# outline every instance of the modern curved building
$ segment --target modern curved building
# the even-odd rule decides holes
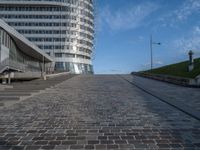
[[[43,50],[54,59],[55,63],[55,71],[69,71],[76,74],[93,73],[92,58],[93,49],[94,33],[94,0],[0,0],[0,18],[14,28],[20,33],[33,43],[35,43],[39,48]]]

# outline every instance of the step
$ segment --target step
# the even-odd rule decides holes
[[[21,97],[11,96],[0,96],[0,101],[14,100],[19,100],[20,98]]]
[[[46,85],[48,84],[43,84],[41,85],[20,85],[16,86],[18,85],[13,86],[13,88],[22,88],[27,87],[28,88],[32,88],[45,87],[49,85],[53,85],[51,84]]]
[[[31,93],[35,93],[40,91],[41,90],[37,90],[23,89],[12,89],[8,90],[5,90],[5,92],[20,92]]]
[[[25,87],[22,88],[18,87],[14,88],[14,90],[38,90],[47,88],[47,86],[43,87],[40,87],[36,88],[38,87],[33,88]]]
[[[0,92],[0,97],[3,96],[29,96],[32,94],[27,92],[26,93],[16,92],[9,92],[5,91],[4,93]]]

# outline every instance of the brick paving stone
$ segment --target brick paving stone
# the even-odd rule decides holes
[[[28,146],[24,148],[27,150],[33,150],[40,149],[42,147],[40,146]]]
[[[37,140],[35,141],[40,140],[44,140],[44,137],[35,137],[31,140]]]
[[[178,144],[170,144],[169,143],[170,147],[175,148],[182,148],[182,145]]]
[[[48,141],[37,141],[33,144],[38,145],[47,145]]]
[[[98,149],[106,149],[107,146],[103,144],[99,144],[101,145],[95,145],[95,148]]]
[[[77,144],[77,141],[62,141],[62,145],[72,145]]]
[[[55,148],[57,150],[65,150],[70,148],[70,146],[68,145],[56,145]]]
[[[148,145],[146,144],[134,144],[135,149],[136,148],[140,148],[143,149],[148,148]],[[160,147],[158,148],[162,148],[164,147]]]
[[[141,144],[144,143],[140,140],[127,140],[128,144]]]
[[[101,140],[100,143],[103,144],[114,144],[113,140]]]
[[[26,141],[21,141],[20,145],[29,146],[27,145],[31,145],[36,141],[29,140],[24,140]]]
[[[194,143],[195,147],[199,147],[200,149],[200,143]]]
[[[127,141],[125,140],[115,140],[115,144],[127,144]]]
[[[156,145],[160,148],[169,148],[171,146],[168,144],[158,144]]]
[[[77,144],[81,144],[85,145],[89,143],[88,142],[87,140],[79,140],[78,139]]]
[[[85,147],[82,145],[72,145],[71,144],[70,149],[83,149]]]
[[[130,84],[119,76],[111,75],[81,75],[63,82],[55,87],[49,89],[42,93],[7,108],[0,108],[0,150],[7,149],[31,149],[35,150],[40,149],[56,149],[60,150],[75,149],[98,149],[102,150],[109,149],[117,149],[124,150],[141,149],[139,150],[148,149],[156,150],[163,149],[171,150],[186,149],[200,149],[200,123],[199,121],[160,101]]]
[[[111,140],[119,140],[120,138],[120,136],[108,136],[108,139]]]
[[[66,140],[67,137],[56,137],[56,140]]]
[[[135,136],[121,136],[121,139],[126,140],[136,139],[133,137]]]
[[[52,136],[47,137],[49,136],[45,137],[44,136],[44,140],[55,140],[56,137]]]
[[[131,144],[119,144],[119,148],[122,149],[128,149],[135,148],[135,146]]]
[[[118,149],[119,147],[119,145],[107,145],[107,149]]]
[[[100,143],[99,140],[90,140],[89,139],[88,144],[99,144]]]
[[[11,140],[9,141],[8,142],[7,140],[6,145],[11,145],[15,146],[19,144],[20,142],[21,141],[17,141],[13,140],[15,141]]]
[[[2,142],[0,139],[0,145],[4,145],[8,142],[2,140]]]
[[[47,146],[42,146],[41,149],[43,149],[46,150],[44,149],[50,150],[55,149],[55,145],[49,145]]]
[[[68,137],[68,140],[85,140],[87,138],[84,136],[77,136],[73,137]]]
[[[94,130],[96,129],[92,130],[88,130],[88,133],[98,133],[100,131],[98,130]]]
[[[52,145],[60,145],[61,143],[61,141],[49,141],[49,143],[47,144]]]
[[[98,140],[107,140],[109,138],[106,136],[98,136]]]
[[[84,148],[87,149],[94,149],[95,148],[94,145],[85,145]]]

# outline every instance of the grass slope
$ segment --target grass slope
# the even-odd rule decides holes
[[[179,63],[166,66],[151,70],[145,71],[146,73],[159,74],[169,75],[174,76],[190,78],[194,78],[198,75],[200,74],[200,58],[194,60],[194,70],[193,70],[190,72],[188,72],[188,67],[189,61],[181,62]]]

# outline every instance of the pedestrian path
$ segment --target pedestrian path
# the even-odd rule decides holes
[[[117,150],[148,149],[167,150],[200,149],[200,122],[188,115],[161,101],[139,89],[120,77],[115,75],[80,75],[65,81],[54,87],[46,90],[42,93],[32,97],[22,102],[0,110],[0,149],[15,149],[19,150],[24,149],[59,149],[63,150],[68,149],[99,149],[103,150],[110,149]]]
[[[124,77],[129,81],[139,86],[157,96],[161,98],[162,99],[166,100],[166,101],[181,107],[185,110],[192,113],[200,118],[200,88],[192,88],[175,85],[168,83],[155,80],[137,76],[132,76],[128,75]]]

